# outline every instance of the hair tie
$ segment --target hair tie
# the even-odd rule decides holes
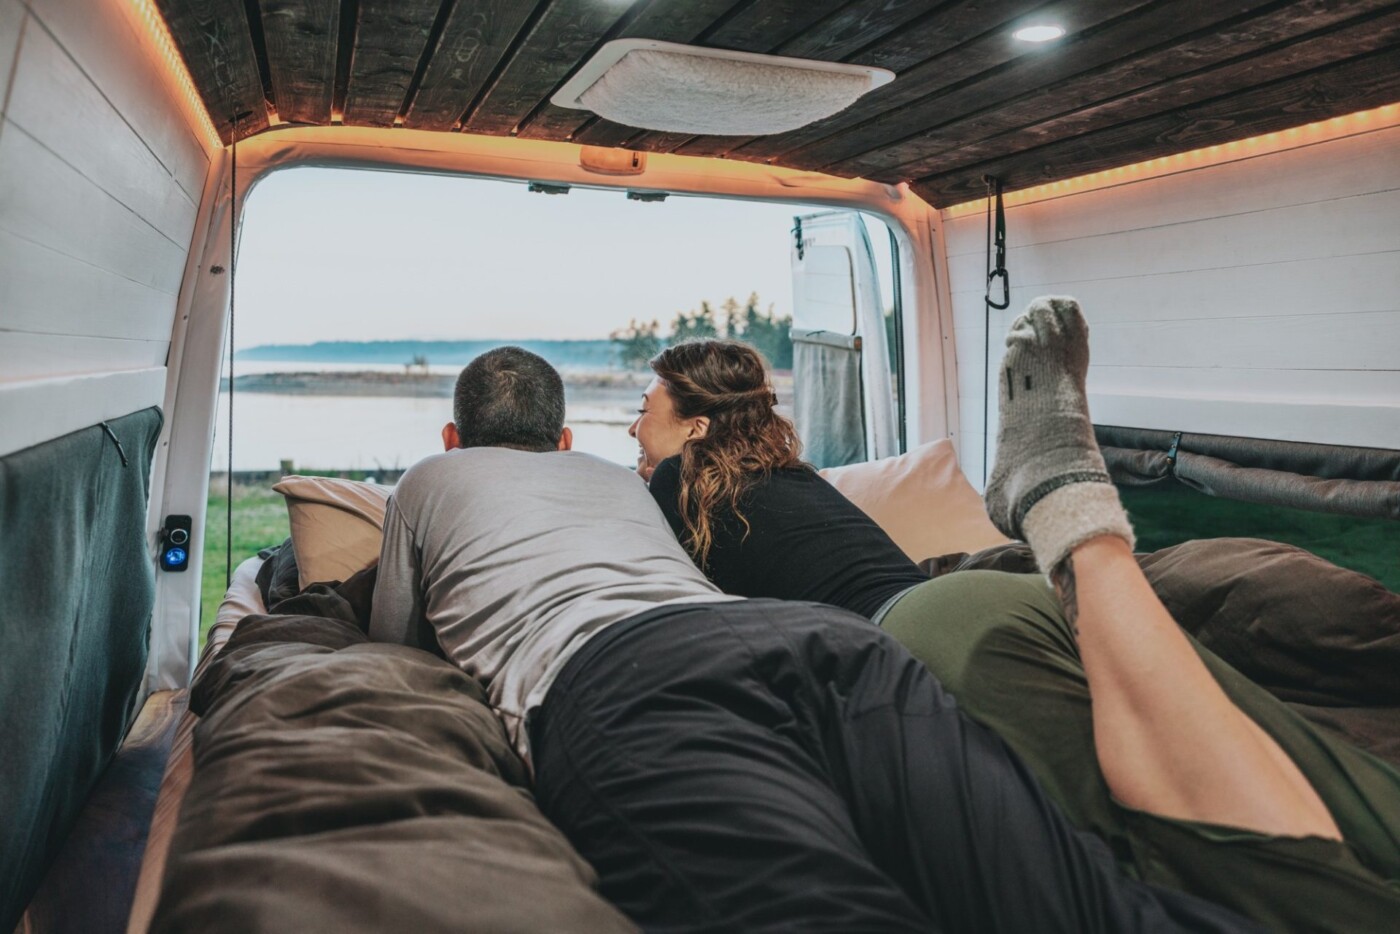
[[[748,404],[765,404],[771,407],[777,404],[777,398],[775,393],[765,385],[747,390],[738,390],[725,393],[718,401],[719,408],[732,409]]]

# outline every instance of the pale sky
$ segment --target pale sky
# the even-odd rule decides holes
[[[603,338],[632,318],[661,320],[664,332],[675,313],[758,292],[764,308],[772,301],[781,315],[791,312],[789,233],[794,215],[822,210],[793,205],[672,196],[662,203],[628,202],[622,192],[578,189],[562,196],[529,193],[523,183],[384,172],[299,168],[276,173],[257,185],[247,203],[237,273],[237,348],[269,343],[307,343],[320,340]],[[883,231],[872,231],[877,259],[887,257]]]

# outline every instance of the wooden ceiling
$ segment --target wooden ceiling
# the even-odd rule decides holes
[[[501,135],[761,162],[889,182],[905,181],[934,205],[944,206],[982,195],[984,174],[998,175],[1011,190],[1285,128],[1400,101],[1400,1],[1380,0],[703,0],[157,0],[224,142],[268,130],[271,113],[283,123],[391,127]],[[899,77],[835,116],[787,133],[761,137],[691,136],[643,131],[549,104],[550,95],[606,41],[630,36],[705,46],[880,66]],[[1069,34],[1040,47],[1012,39],[1011,30],[1028,21],[1060,23]]]

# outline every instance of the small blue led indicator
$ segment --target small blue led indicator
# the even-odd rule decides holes
[[[170,547],[163,553],[162,563],[167,569],[171,569],[182,566],[187,562],[188,555],[185,549],[178,547]]]

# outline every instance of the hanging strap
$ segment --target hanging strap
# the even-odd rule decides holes
[[[984,295],[984,413],[983,480],[984,488],[988,477],[989,443],[989,425],[990,353],[991,309],[1003,310],[1009,307],[1009,277],[1006,267],[1006,230],[1002,180],[986,174],[983,179],[987,186],[987,220],[986,261],[987,277]],[[1002,286],[1002,299],[1000,303],[994,301],[992,297],[993,284],[1000,278]],[[995,266],[992,258],[995,248]],[[995,224],[993,224],[993,209],[995,213]]]
[[[1004,310],[1009,306],[1009,278],[1006,266],[1006,228],[1002,181],[996,177],[988,175],[983,177],[987,185],[988,217],[988,240],[987,277],[985,301],[990,309]],[[1002,285],[1002,299],[1000,303],[991,300],[993,285],[999,278]],[[992,262],[993,247],[995,251],[995,266]],[[992,220],[994,201],[995,225]]]
[[[229,274],[228,375],[228,455],[226,479],[226,589],[231,586],[233,559],[232,538],[234,485],[233,480],[234,390],[234,328],[235,322],[238,209],[237,204],[237,149],[239,118],[236,114],[233,119],[231,143],[230,253]]]

